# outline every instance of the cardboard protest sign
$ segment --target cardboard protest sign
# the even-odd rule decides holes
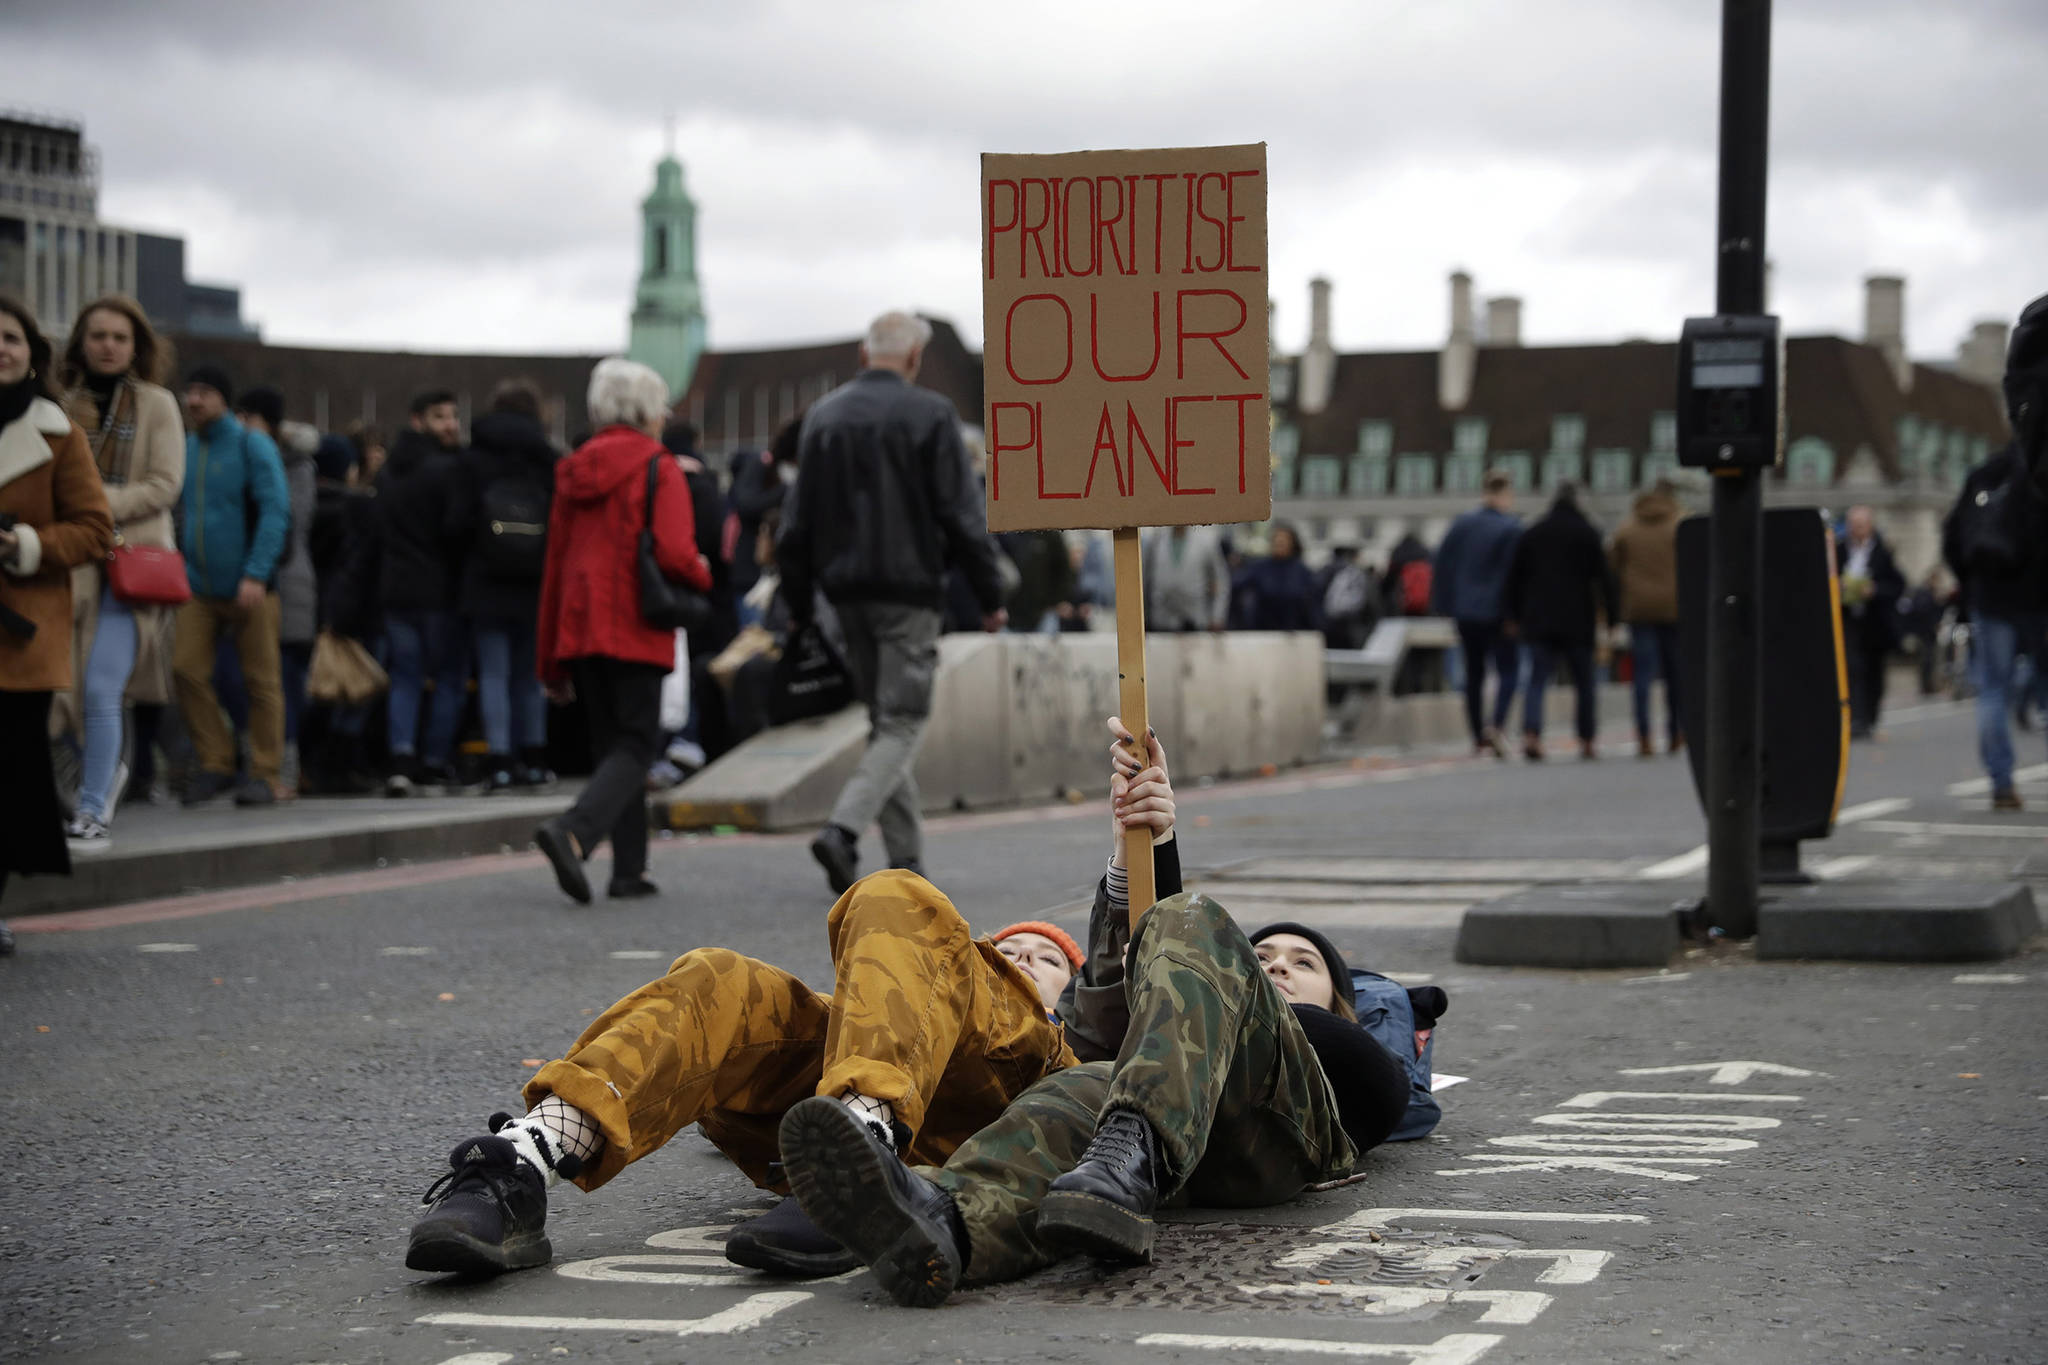
[[[1264,143],[1230,147],[1075,152],[1055,155],[983,154],[982,171],[985,403],[989,527],[995,531],[1264,521],[1270,514],[1266,154]]]

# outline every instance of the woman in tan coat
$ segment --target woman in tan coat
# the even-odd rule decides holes
[[[51,765],[48,725],[52,694],[71,685],[71,569],[104,556],[112,544],[112,516],[83,433],[48,395],[51,349],[26,304],[0,295],[0,891],[8,875],[68,875],[70,868]],[[12,938],[0,924],[0,953],[12,952]]]
[[[172,511],[184,479],[185,437],[176,399],[160,384],[170,359],[139,304],[124,295],[110,295],[93,302],[78,316],[63,356],[64,405],[71,420],[83,430],[104,486],[119,545],[175,549]],[[66,830],[73,853],[103,852],[126,775],[122,762],[124,703],[160,707],[170,700],[166,608],[123,604],[111,591],[103,559],[74,569],[73,686],[56,703],[59,729],[82,738],[82,775],[76,812]],[[151,744],[153,727],[137,726],[137,751]]]

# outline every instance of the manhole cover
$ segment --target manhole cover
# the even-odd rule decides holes
[[[1067,1261],[1007,1290],[1006,1297],[1051,1305],[1231,1312],[1260,1309],[1338,1313],[1354,1311],[1353,1298],[1370,1298],[1369,1291],[1347,1298],[1342,1286],[1367,1291],[1373,1286],[1454,1290],[1471,1287],[1504,1252],[1521,1244],[1507,1237],[1462,1233],[1398,1233],[1379,1243],[1365,1238],[1339,1242],[1306,1228],[1221,1224],[1163,1224],[1153,1265],[1125,1267],[1085,1260]],[[1247,1287],[1302,1286],[1303,1293],[1254,1293]]]

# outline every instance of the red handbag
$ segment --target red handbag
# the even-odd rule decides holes
[[[130,606],[180,606],[191,598],[192,593],[183,556],[175,549],[127,545],[117,537],[116,543],[108,558],[107,570],[110,589],[116,599]]]

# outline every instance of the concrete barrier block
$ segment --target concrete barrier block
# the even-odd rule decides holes
[[[1069,788],[1096,793],[1106,782],[1104,717],[1121,709],[1115,638],[1106,632],[1053,636],[963,634],[943,638],[932,716],[915,773],[926,810],[968,808],[1049,798]],[[1319,752],[1323,719],[1322,642],[1316,634],[1234,634],[1148,637],[1148,694],[1153,726],[1172,743],[1177,777],[1217,776],[1312,760]],[[838,716],[758,734],[657,804],[655,823],[678,829],[728,824],[760,829],[796,828],[823,821],[864,746],[868,719],[855,707]]]

